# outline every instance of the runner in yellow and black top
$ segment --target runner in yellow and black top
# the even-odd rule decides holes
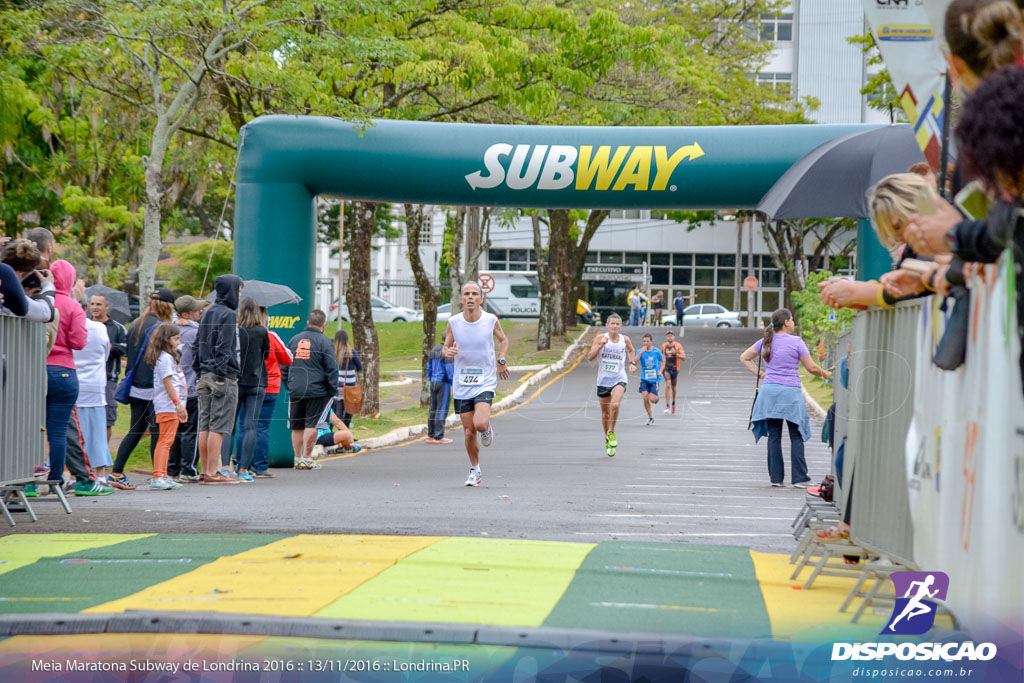
[[[666,388],[665,392],[666,404],[665,413],[676,414],[676,388],[679,370],[681,366],[681,362],[685,361],[685,353],[681,344],[675,340],[675,334],[669,329],[666,333],[666,343],[660,347],[665,360],[663,375],[666,380]]]

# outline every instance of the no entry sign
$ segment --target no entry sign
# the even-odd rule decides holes
[[[752,276],[749,276],[744,279],[743,284],[746,289],[752,291],[757,289],[759,284],[758,279]]]
[[[493,276],[489,274],[484,273],[480,274],[479,281],[482,292],[486,294],[492,292],[495,287],[495,281]]]

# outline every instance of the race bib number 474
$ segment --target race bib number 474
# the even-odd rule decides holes
[[[484,373],[483,368],[477,368],[467,367],[465,368],[461,368],[459,374],[459,381],[460,385],[469,386],[477,386],[482,385]]]

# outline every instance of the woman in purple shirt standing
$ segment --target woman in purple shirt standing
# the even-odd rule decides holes
[[[804,442],[810,438],[810,422],[802,394],[798,368],[801,363],[811,374],[827,379],[832,375],[815,363],[802,339],[794,334],[795,322],[787,308],[774,311],[763,338],[743,352],[740,359],[749,370],[764,380],[753,409],[752,420],[755,443],[762,436],[768,435],[768,468],[772,486],[784,486],[784,464],[782,450],[782,434],[783,422],[787,423],[791,444],[791,471],[793,487],[807,488],[812,482],[808,475],[804,453]],[[754,362],[759,353],[763,359],[763,371]]]

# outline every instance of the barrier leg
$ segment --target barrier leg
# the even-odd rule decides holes
[[[16,526],[16,522],[8,509],[8,497],[5,495],[5,499],[2,504],[2,508],[3,514],[5,518],[8,522],[11,527]]]
[[[889,577],[884,577],[876,576],[875,581],[860,607],[855,614],[850,623],[857,623],[867,607],[869,606],[877,593],[884,580],[885,580]]]
[[[862,587],[869,576],[874,573],[869,567],[865,566],[852,589],[849,593],[839,609],[839,612],[845,612],[855,598],[860,596],[860,592]]]

